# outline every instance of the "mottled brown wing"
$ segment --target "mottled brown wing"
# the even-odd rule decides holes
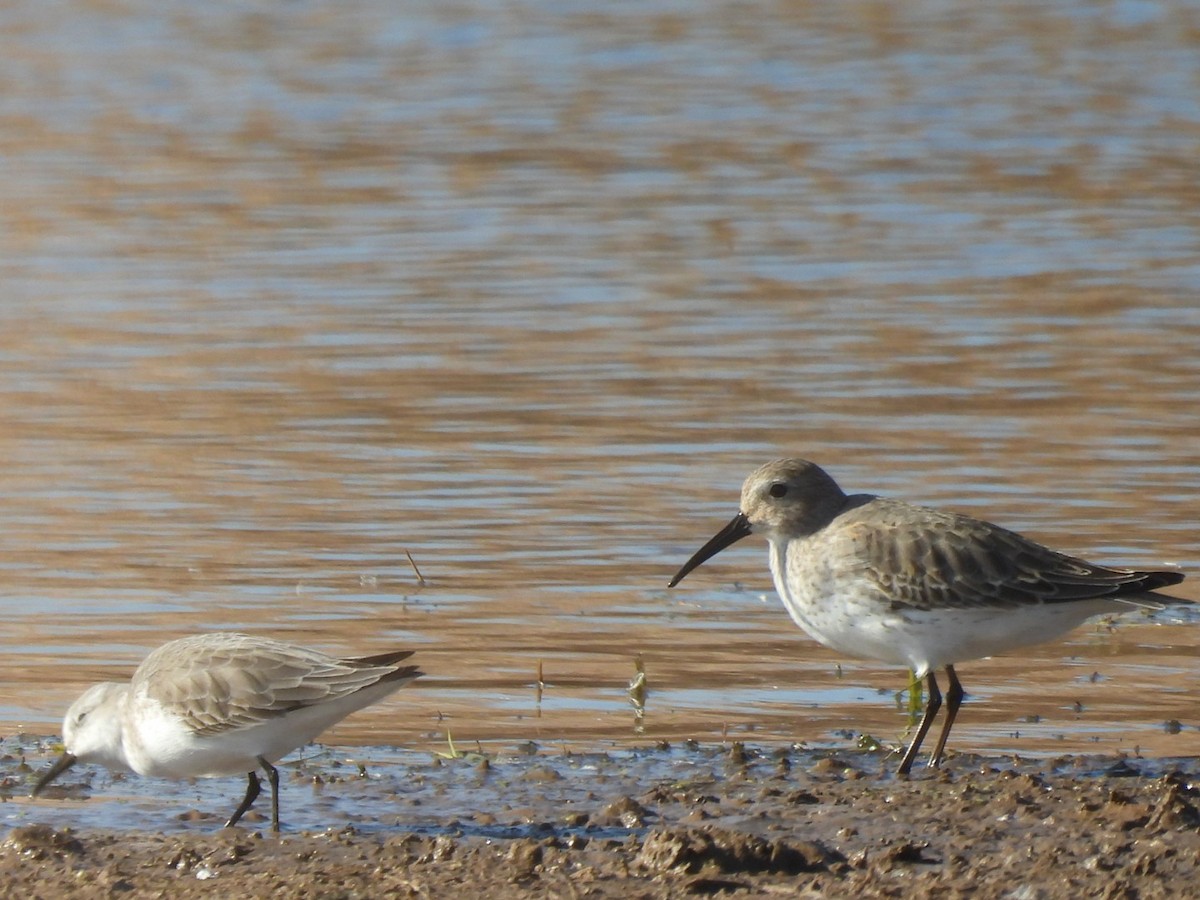
[[[243,635],[217,634],[197,636],[169,643],[149,655],[134,675],[133,690],[142,692],[182,718],[197,735],[209,735],[251,726],[277,717],[295,709],[358,691],[380,681],[415,677],[420,674],[416,667],[400,668],[378,660],[403,658],[408,653],[392,654],[360,660],[343,660],[290,644]]]
[[[969,517],[882,501],[884,515],[874,524],[861,521],[851,525],[860,562],[896,608],[916,609],[990,607],[1009,608],[1027,604],[1066,602],[1140,594],[1182,582],[1182,573],[1166,571],[1141,571],[1101,566],[1052,550],[1011,531]]]

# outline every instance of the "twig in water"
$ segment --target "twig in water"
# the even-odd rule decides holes
[[[418,568],[410,552],[406,549],[404,552],[417,578],[419,586],[426,586],[426,581]]]

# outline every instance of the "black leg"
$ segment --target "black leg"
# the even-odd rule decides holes
[[[918,727],[917,733],[905,753],[897,772],[898,775],[909,775],[913,761],[942,703],[942,697],[936,681],[934,672],[931,668],[927,675],[927,690],[929,694],[924,714]]]
[[[934,768],[940,765],[949,734],[964,696],[964,692],[954,670],[953,666],[947,665],[945,669],[949,682],[946,694],[947,714],[935,750],[928,763],[929,767]]]
[[[271,787],[272,811],[272,822],[271,831],[278,833],[280,830],[279,811],[279,780],[277,768],[273,767],[264,757],[260,756],[256,758],[266,772]]]
[[[240,805],[230,819],[226,823],[225,827],[233,827],[251,806],[260,793],[261,787],[259,779],[255,771],[248,772],[248,784],[247,791],[243,800]]]

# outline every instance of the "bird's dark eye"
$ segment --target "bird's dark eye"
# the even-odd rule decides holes
[[[768,492],[772,498],[782,498],[788,493],[788,484],[777,482],[770,485]]]

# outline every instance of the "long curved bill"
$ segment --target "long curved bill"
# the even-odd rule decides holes
[[[64,752],[48,771],[42,776],[32,790],[30,796],[35,797],[46,787],[60,775],[76,763],[77,759],[74,755],[68,752]]]
[[[740,511],[727,525],[703,546],[686,562],[669,583],[667,587],[675,587],[686,575],[722,550],[751,534],[752,530],[748,518]]]

